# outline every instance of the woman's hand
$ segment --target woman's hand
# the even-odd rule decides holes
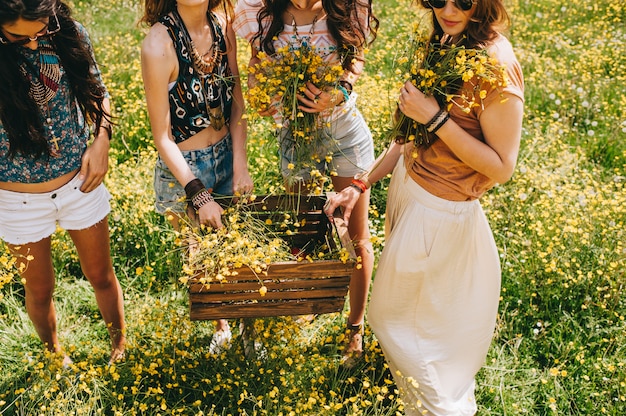
[[[80,189],[83,193],[89,193],[98,187],[103,181],[108,169],[108,155],[110,144],[108,138],[101,135],[93,141],[93,142],[85,151],[82,157],[82,162],[79,177],[83,182]]]
[[[197,211],[189,204],[187,210],[187,214],[193,225],[204,225],[216,229],[222,228],[223,226],[221,219],[222,214],[224,210],[217,202],[211,201],[200,207]]]
[[[343,102],[343,94],[336,89],[321,89],[308,81],[303,95],[298,94],[297,97],[300,103],[299,108],[303,111],[309,113],[317,113],[332,109]]]
[[[407,81],[400,90],[399,102],[398,100],[400,110],[408,117],[419,123],[424,124],[428,123],[437,113],[441,109],[436,99],[432,96],[428,97],[418,89],[409,81]]]
[[[250,193],[253,189],[254,185],[248,170],[246,169],[234,169],[233,176],[233,191],[236,196],[244,195]]]
[[[354,186],[348,186],[340,192],[329,197],[323,209],[324,212],[332,222],[334,213],[338,207],[343,207],[343,218],[346,224],[348,224],[351,213],[361,194]]]

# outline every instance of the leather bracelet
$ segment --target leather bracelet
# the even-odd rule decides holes
[[[431,133],[432,133],[435,128],[449,115],[447,111],[440,109],[436,114],[426,125],[426,130]]]
[[[450,116],[448,112],[446,112],[444,117],[438,123],[438,124],[433,127],[432,126],[429,132],[434,134],[435,133],[449,120]]]
[[[438,118],[442,115],[444,111],[443,109],[439,109],[435,115],[426,123],[424,125],[426,126],[427,130],[435,123]]]
[[[187,183],[184,188],[186,195],[188,201],[191,202],[194,196],[196,195],[207,188],[205,186],[200,179],[196,178]]]

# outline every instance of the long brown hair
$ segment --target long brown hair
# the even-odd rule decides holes
[[[140,18],[139,23],[151,26],[158,22],[161,17],[170,13],[176,8],[176,0],[144,0],[144,15]],[[227,18],[227,21],[231,21],[233,14],[233,5],[231,0],[209,0],[208,5],[208,11],[216,11],[221,8]]]
[[[349,70],[354,59],[359,57],[359,51],[372,43],[376,39],[379,21],[372,12],[372,0],[363,3],[358,0],[322,0],[322,6],[327,15],[328,28],[337,45],[337,49],[340,56],[344,69]],[[273,41],[284,29],[284,24],[282,20],[282,15],[291,0],[263,0],[263,5],[257,16],[259,31],[253,38],[253,42],[258,40],[262,51],[271,54],[275,52]],[[361,21],[358,17],[358,7],[366,7],[368,14],[367,27],[362,27]],[[268,18],[270,23],[267,27],[263,27],[263,21]]]
[[[50,16],[55,12],[59,21],[60,31],[50,38],[68,79],[71,91],[87,122],[95,124],[97,130],[105,119],[110,121],[110,116],[103,107],[106,90],[91,70],[96,64],[93,60],[90,50],[79,33],[75,22],[72,18],[70,8],[63,2],[56,0],[18,0],[10,2],[2,2],[0,9],[0,25],[22,18],[32,20]],[[0,46],[0,119],[9,139],[9,157],[13,157],[18,153],[32,156],[36,158],[49,156],[50,151],[38,106],[30,95],[30,82],[22,73],[20,66],[22,59],[15,46],[9,44]]]

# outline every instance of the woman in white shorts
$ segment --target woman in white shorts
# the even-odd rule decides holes
[[[42,0],[38,2],[16,0],[0,8],[0,64],[3,74],[10,74],[14,82],[0,82],[0,220],[0,235],[13,254],[29,261],[20,274],[25,282],[25,301],[28,314],[39,337],[49,351],[60,354],[66,367],[72,360],[63,352],[58,339],[53,296],[55,277],[51,256],[51,236],[58,226],[66,229],[74,242],[84,274],[94,289],[96,300],[111,337],[111,362],[123,359],[125,347],[123,293],[111,262],[107,216],[110,210],[108,192],[102,183],[108,168],[108,153],[111,134],[108,94],[98,71],[88,35],[84,27],[70,17],[70,8],[59,0]],[[94,128],[94,138],[90,145],[90,123]]]

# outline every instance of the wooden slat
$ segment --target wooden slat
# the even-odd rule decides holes
[[[268,292],[262,297],[258,291],[232,293],[228,293],[226,297],[221,294],[212,292],[210,293],[197,293],[189,295],[190,302],[194,304],[207,303],[216,303],[230,301],[242,301],[246,300],[259,301],[268,301],[284,299],[314,299],[334,297],[344,297],[347,293],[347,287],[342,288],[331,288],[272,292]]]
[[[334,298],[332,299],[320,299],[316,301],[295,301],[291,300],[280,302],[265,303],[231,304],[224,303],[218,306],[208,308],[201,304],[197,305],[192,304],[190,308],[190,320],[212,320],[221,319],[227,317],[232,319],[241,318],[250,318],[280,316],[287,316],[330,313],[343,311],[345,301],[344,297],[340,299]]]
[[[227,285],[231,282],[245,280],[258,282],[258,281],[267,279],[292,278],[324,278],[334,276],[341,276],[350,275],[354,267],[354,262],[346,262],[345,264],[337,260],[322,260],[311,262],[304,260],[299,262],[292,261],[272,263],[269,267],[267,274],[256,274],[248,268],[243,268],[237,269],[238,274],[234,276],[229,276],[223,283],[215,282],[211,282],[211,284],[218,284]],[[197,283],[191,283],[189,291],[193,293],[202,291],[205,286]]]
[[[334,276],[333,278],[317,279],[309,279],[305,278],[295,279],[286,279],[255,281],[243,281],[229,282],[222,284],[216,283],[198,289],[191,293],[215,293],[226,294],[234,292],[251,291],[258,291],[261,286],[265,285],[268,291],[300,290],[324,288],[346,287],[349,285],[350,275],[344,276]]]

